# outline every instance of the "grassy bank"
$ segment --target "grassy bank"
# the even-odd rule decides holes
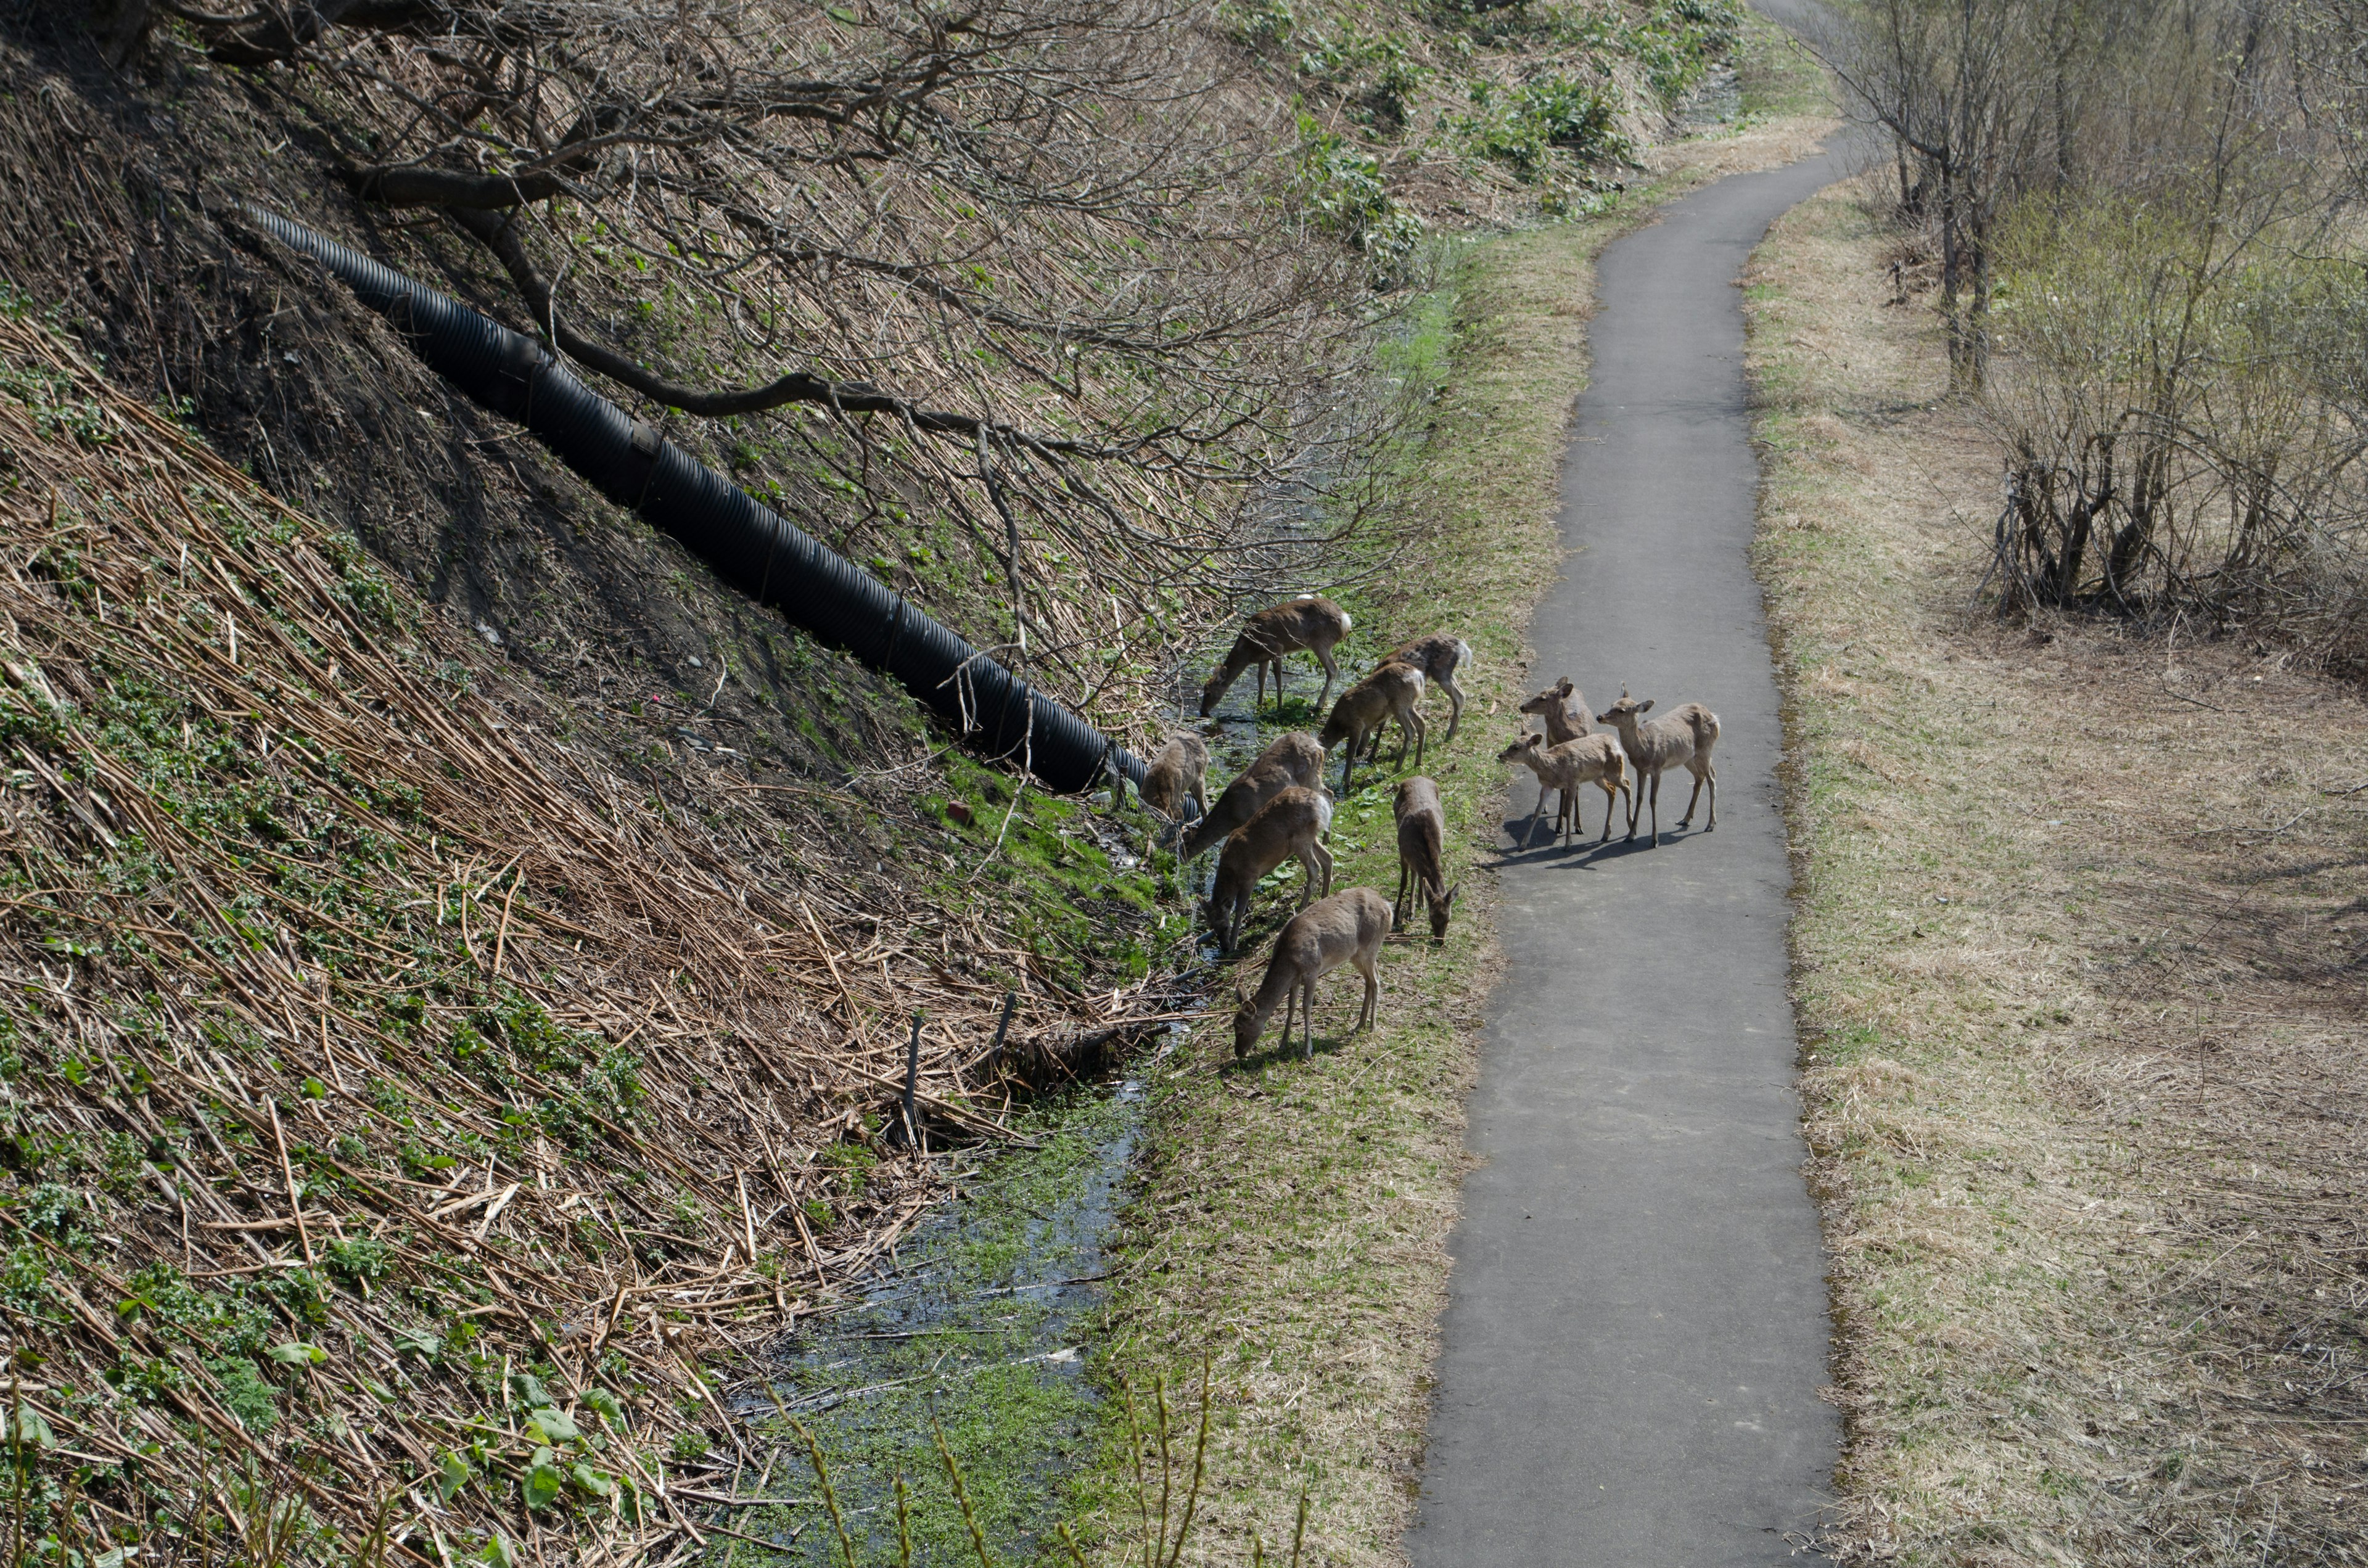
[[[1247,1562],[1254,1529],[1271,1546],[1289,1537],[1301,1494],[1309,1497],[1308,1561],[1346,1564],[1395,1562],[1414,1509],[1432,1360],[1463,1155],[1463,1108],[1495,957],[1490,848],[1505,781],[1493,755],[1518,730],[1530,608],[1559,570],[1554,488],[1572,402],[1584,385],[1594,257],[1670,195],[1715,175],[1787,161],[1816,142],[1827,122],[1756,115],[1737,129],[1664,153],[1653,177],[1602,217],[1461,243],[1408,324],[1397,370],[1438,389],[1433,421],[1406,476],[1427,521],[1370,585],[1343,594],[1356,618],[1354,661],[1360,666],[1405,639],[1449,627],[1466,638],[1476,654],[1462,732],[1425,759],[1447,809],[1450,874],[1463,882],[1447,942],[1395,937],[1383,957],[1380,1028],[1350,1037],[1360,994],[1353,977],[1326,983],[1313,1062],[1280,1052],[1274,1036],[1237,1065],[1225,1016],[1193,1033],[1152,1085],[1136,1196],[1125,1218],[1105,1360],[1111,1372],[1196,1384],[1204,1355],[1213,1366],[1210,1485],[1189,1560]],[[1359,791],[1340,801],[1331,841],[1339,886],[1396,886],[1391,791],[1407,768],[1360,772]],[[1134,1498],[1123,1449],[1084,1483],[1081,1506],[1121,1530]],[[1270,903],[1239,974],[1251,985],[1274,926]],[[1444,732],[1444,704],[1434,696],[1434,744]]]
[[[1997,454],[1965,407],[1945,400],[1946,361],[1929,301],[1889,305],[1892,240],[1849,188],[1818,197],[1780,223],[1756,260],[1748,298],[1767,481],[1759,550],[1785,681],[1798,908],[1794,931],[1809,1136],[1829,1236],[1849,1433],[1835,1544],[1846,1559],[1925,1563],[2358,1562],[2367,1469],[2362,1199],[2368,1192],[2358,868],[2368,852],[2368,720],[2355,694],[2295,674],[2248,643],[2143,641],[2097,620],[2002,627],[1975,606],[1998,495]]]

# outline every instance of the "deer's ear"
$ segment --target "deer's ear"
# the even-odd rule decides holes
[[[1649,711],[1654,705],[1654,699],[1647,699],[1637,706],[1636,710],[1639,713]]]
[[[1440,900],[1440,903],[1444,905],[1452,905],[1460,891],[1461,883],[1461,878],[1457,882],[1449,888]]]
[[[1233,991],[1237,1008],[1247,1006],[1248,1000],[1238,980],[1234,983]]]
[[[1560,695],[1566,697],[1570,695],[1574,688],[1574,684],[1570,677],[1565,676],[1560,679],[1556,688]]]

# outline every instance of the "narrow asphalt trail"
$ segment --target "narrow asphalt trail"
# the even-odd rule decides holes
[[[1501,932],[1508,965],[1493,1000],[1468,1142],[1482,1163],[1467,1178],[1417,1528],[1406,1543],[1417,1568],[1727,1567],[1786,1562],[1827,1494],[1840,1426],[1816,1392],[1827,1381],[1829,1324],[1818,1221],[1804,1183],[1786,940],[1789,875],[1776,778],[1780,715],[1759,591],[1748,563],[1759,475],[1748,440],[1738,272],[1773,220],[1844,171],[1824,153],[1784,169],[1725,179],[1666,209],[1659,222],[1610,246],[1600,263],[1591,383],[1580,402],[1564,478],[1563,538],[1577,552],[1533,626],[1536,686],[1568,673],[1599,713],[1626,687],[1659,712],[1696,700],[1718,712],[1719,826],[1630,845],[1518,851],[1518,816],[1503,860]],[[1662,828],[1684,813],[1690,778],[1664,779]],[[1586,786],[1588,821],[1600,832],[1600,790]],[[1524,813],[1535,795],[1525,771],[1513,801]]]

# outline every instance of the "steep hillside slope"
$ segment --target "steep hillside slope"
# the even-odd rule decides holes
[[[754,779],[743,758],[684,728],[679,756],[522,684],[484,641],[104,383],[31,320],[0,316],[0,721],[6,1000],[0,1002],[0,1236],[19,1431],[35,1455],[29,1533],[79,1528],[114,1544],[279,1529],[449,1540],[684,1529],[682,1469],[731,1435],[700,1363],[828,1297],[928,1200],[930,1175],[886,1134],[912,1010],[924,1009],[922,1114],[942,1135],[998,1136],[991,1112],[970,1106],[1007,985],[1027,994],[1017,1041],[1051,1044],[1139,1004],[1123,971],[1077,997],[1076,960],[1012,935],[984,777],[967,836],[891,775],[829,790]],[[1149,897],[1096,848],[1022,817],[1005,849],[1080,867],[1072,899],[1114,947]],[[809,651],[811,688],[855,698],[838,663]],[[872,698],[873,722],[909,730],[911,718]],[[1058,902],[1028,875],[1029,909]]]

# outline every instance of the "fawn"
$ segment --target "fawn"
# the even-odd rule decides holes
[[[1449,698],[1451,705],[1450,727],[1442,744],[1452,743],[1466,699],[1455,678],[1458,668],[1469,670],[1474,659],[1468,642],[1445,631],[1408,642],[1388,654],[1381,663],[1407,665],[1422,671],[1428,683],[1436,684]],[[1377,731],[1373,744],[1377,752],[1380,739]]]
[[[1429,917],[1434,940],[1444,940],[1452,907],[1461,885],[1445,887],[1443,869],[1443,813],[1435,780],[1418,775],[1399,783],[1394,802],[1400,868],[1398,889],[1393,903],[1394,929],[1400,921],[1400,911],[1407,904],[1410,891],[1421,899]]]
[[[1278,703],[1282,696],[1282,657],[1290,652],[1304,650],[1314,653],[1326,676],[1316,707],[1320,711],[1338,674],[1331,651],[1353,628],[1350,615],[1332,601],[1314,596],[1302,596],[1253,614],[1236,638],[1224,663],[1202,687],[1200,714],[1206,719],[1243,671],[1257,666],[1259,705],[1264,705],[1267,671],[1272,669]]]
[[[1605,825],[1599,845],[1609,840],[1617,796],[1630,793],[1622,750],[1612,736],[1590,733],[1549,747],[1543,736],[1532,733],[1522,736],[1498,755],[1499,763],[1520,762],[1529,767],[1540,781],[1540,794],[1521,846],[1526,850],[1532,837],[1549,790],[1559,791],[1555,831],[1566,845],[1574,826],[1583,831],[1577,790],[1581,783],[1594,782],[1607,794]],[[1633,835],[1634,811],[1633,794],[1629,812]]]
[[[1208,804],[1205,790],[1205,773],[1209,756],[1206,743],[1197,734],[1185,733],[1173,735],[1147,765],[1139,790],[1143,803],[1171,823],[1180,820],[1185,801],[1194,802],[1202,817],[1208,813]]]
[[[1320,785],[1326,751],[1313,736],[1295,731],[1275,739],[1220,795],[1215,803],[1188,833],[1180,848],[1180,859],[1188,862],[1248,822],[1263,805],[1282,790],[1293,786]]]
[[[1282,790],[1224,842],[1209,904],[1211,925],[1218,935],[1222,952],[1231,954],[1259,881],[1283,860],[1296,857],[1307,874],[1300,903],[1303,906],[1315,894],[1319,876],[1327,895],[1334,861],[1320,841],[1331,826],[1333,801],[1321,788],[1292,787]]]
[[[1542,718],[1548,745],[1557,745],[1590,733],[1589,710],[1584,696],[1566,676],[1553,686],[1541,690],[1520,703],[1520,712]]]
[[[1294,1009],[1304,1015],[1304,1059],[1312,1060],[1315,982],[1343,963],[1352,964],[1364,978],[1364,996],[1357,1026],[1359,1030],[1377,1022],[1378,998],[1377,960],[1393,915],[1389,905],[1375,890],[1357,887],[1326,898],[1297,914],[1279,935],[1256,996],[1245,997],[1236,983],[1235,1048],[1237,1059],[1246,1056],[1262,1033],[1278,1003],[1284,1003],[1283,1043],[1288,1048]]]
[[[1414,737],[1417,767],[1420,766],[1427,728],[1417,709],[1425,689],[1425,676],[1417,667],[1403,664],[1383,664],[1349,689],[1336,704],[1320,735],[1327,750],[1346,741],[1342,793],[1348,794],[1357,751],[1393,717],[1401,729],[1400,764],[1405,761],[1405,736]]]
[[[1661,775],[1668,767],[1683,765],[1693,776],[1694,783],[1686,813],[1676,825],[1680,831],[1689,825],[1706,782],[1710,792],[1708,832],[1715,830],[1717,781],[1711,753],[1721,731],[1718,717],[1700,703],[1686,703],[1658,720],[1644,721],[1643,715],[1654,706],[1653,699],[1637,703],[1623,690],[1622,699],[1597,720],[1616,729],[1622,744],[1637,773],[1636,789],[1629,808],[1628,839],[1634,839],[1638,812],[1650,785],[1653,846],[1658,845],[1657,796]]]

